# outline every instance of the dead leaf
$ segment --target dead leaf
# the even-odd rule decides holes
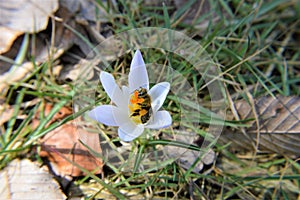
[[[107,13],[101,6],[97,6],[97,3],[98,2],[82,0],[73,1],[65,0],[61,0],[60,3],[61,5],[65,7],[72,13],[77,14],[77,17],[80,17],[88,21],[92,21],[95,22],[100,19],[102,23],[103,22],[108,22]],[[98,10],[98,12],[95,11],[95,10],[96,6]],[[115,3],[114,1],[111,3]]]
[[[87,80],[91,80],[94,76],[94,71],[90,70],[93,63],[93,61],[89,61],[84,59],[80,59],[79,63],[75,65],[72,65],[66,66],[60,71],[58,79],[62,81],[70,80],[74,81],[78,80],[79,77],[83,77]],[[89,72],[91,73],[86,73]],[[84,73],[84,77],[83,75]],[[96,64],[95,65],[96,67]]]
[[[98,134],[93,134],[86,131],[85,129],[76,127],[74,124],[65,124],[48,133],[42,140],[40,156],[43,157],[47,157],[51,164],[52,169],[59,175],[64,176],[80,176],[85,174],[80,169],[75,166],[70,162],[73,162],[90,171],[96,174],[102,173],[103,164],[101,160],[92,155],[86,147],[80,143],[80,139],[81,139],[77,133],[78,131],[82,135],[84,135],[89,138],[87,145],[93,150],[98,149],[99,154],[100,148],[99,138]]]
[[[1,34],[0,41],[0,54],[8,51],[15,40],[20,35],[25,32],[34,33],[46,29],[48,23],[48,19],[51,14],[58,8],[58,1],[56,0],[51,1],[35,0],[13,0],[11,1],[0,1],[0,15],[1,13],[0,22],[0,30]]]
[[[1,93],[5,93],[5,90],[10,83],[20,80],[26,76],[28,72],[32,71],[34,67],[34,66],[31,62],[27,62],[23,64],[23,65],[16,68],[15,69],[8,72],[0,76],[0,91]]]
[[[47,61],[49,58],[49,51],[48,47],[47,47],[40,42],[37,42],[38,44],[37,50],[38,52],[35,58],[36,62],[36,63],[31,62],[33,61],[27,62],[25,61],[22,65],[13,67],[9,70],[0,76],[0,93],[5,94],[8,89],[8,86],[12,83],[19,81],[26,77],[29,73],[33,71],[35,64],[37,67],[41,63]],[[56,59],[63,53],[64,49],[56,49],[54,54],[52,56],[54,60]]]
[[[1,126],[5,123],[10,120],[13,115],[14,111],[15,110],[8,105],[0,105],[0,126]]]
[[[270,152],[275,152],[283,155],[300,156],[300,97],[291,97],[277,96],[276,99],[269,97],[263,97],[256,99],[255,104],[256,111],[259,116],[259,131],[260,136],[259,141],[260,141],[259,148],[262,150],[266,150]],[[247,135],[243,134],[237,130],[233,130],[227,129],[220,137],[220,141],[225,142],[233,142],[233,148],[244,149],[253,149],[251,143],[256,143],[257,131],[257,125],[254,119],[254,115],[251,104],[250,106],[246,101],[242,100],[235,103],[236,108],[241,120],[253,119],[247,123],[250,127],[245,130]],[[228,116],[227,120],[232,120],[233,116]]]
[[[164,149],[168,156],[168,157],[173,158],[177,158],[177,161],[179,165],[185,169],[189,169],[200,156],[201,156],[201,160],[197,163],[193,169],[193,172],[198,173],[203,169],[204,164],[208,165],[212,164],[215,159],[215,153],[212,149],[208,149],[208,151],[206,152],[201,152],[180,147],[174,146],[170,144],[165,146]],[[187,144],[191,144],[195,145],[196,138],[198,137],[195,133],[187,132],[182,132],[182,131],[178,134],[176,134],[172,140],[182,142]]]
[[[89,44],[81,38],[89,38],[89,34],[90,34],[88,30],[80,24],[75,21],[74,18],[76,18],[78,14],[79,13],[73,13],[63,6],[62,5],[56,13],[56,16],[61,19],[63,20],[61,21],[56,21],[55,26],[56,31],[55,34],[55,47],[66,49],[70,48],[71,47],[75,44],[76,45],[80,48],[80,50],[75,48],[73,53],[79,55],[80,55],[84,52],[84,56],[81,57],[84,57],[90,54],[92,50]],[[74,55],[73,57],[69,55],[71,63],[74,62]],[[79,34],[83,37],[80,37],[76,34]],[[75,30],[77,31],[72,31]]]
[[[0,102],[0,126],[1,126],[5,123],[9,121],[13,117],[14,113],[14,107],[4,103],[2,105]],[[23,119],[27,118],[27,115],[22,113],[22,111],[19,111],[16,117],[16,119]],[[29,106],[32,101],[30,102],[25,102],[21,104],[21,108],[26,107],[28,103],[29,104]]]
[[[38,200],[43,199],[66,199],[66,196],[62,192],[58,183],[53,178],[49,173],[40,168],[34,163],[27,159],[22,160],[15,160],[9,163],[7,167],[3,169],[0,173],[0,199],[9,199],[13,200],[26,199]]]
[[[47,125],[48,126],[52,123],[58,121],[59,121],[64,118],[72,114],[72,110],[71,109],[66,107],[62,107],[53,117]],[[34,129],[39,125],[40,117],[40,110],[41,112],[40,108],[36,113],[32,123],[32,128]],[[51,111],[53,107],[52,104],[48,103],[46,103],[44,107],[44,116],[48,116]]]
[[[48,22],[49,17],[52,13],[58,9],[58,1],[56,0],[49,1],[39,0],[12,0],[10,1],[0,1],[1,15],[0,21],[0,25],[9,28],[13,30],[25,32],[35,33],[40,31],[46,29]]]
[[[65,176],[80,176],[85,174],[78,168],[71,162],[73,162],[90,171],[96,174],[102,173],[103,164],[101,160],[90,153],[90,152],[81,142],[97,153],[101,153],[100,141],[99,140],[99,135],[88,132],[84,127],[76,125],[79,123],[73,120],[57,128],[45,135],[45,136],[41,141],[41,149],[40,153],[39,153],[41,157],[47,157],[50,162],[52,168],[58,175]],[[62,119],[71,114],[72,114],[72,110],[68,108],[63,107],[59,112],[55,114],[53,118],[49,124]],[[45,115],[49,114],[52,108],[52,104],[46,104],[45,109]],[[39,118],[36,118],[33,123],[33,127],[37,126],[39,122]],[[36,116],[40,116],[38,112]]]
[[[0,26],[0,31],[1,35],[0,40],[0,54],[7,52],[11,47],[16,39],[21,35],[24,33],[21,31],[16,31],[6,27]]]

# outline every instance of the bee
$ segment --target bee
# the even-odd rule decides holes
[[[130,118],[137,124],[146,124],[150,119],[152,115],[151,98],[147,91],[147,89],[141,87],[138,89],[136,89],[130,97],[130,103],[128,107],[129,107],[130,114]]]

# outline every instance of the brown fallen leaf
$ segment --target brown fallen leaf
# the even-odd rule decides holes
[[[89,143],[85,144],[94,150],[96,149],[100,150],[99,137],[97,134],[93,134],[88,132],[82,128],[78,128],[73,124],[64,124],[63,126],[59,127],[52,131],[47,134],[42,140],[41,151],[39,154],[42,157],[47,157],[51,163],[52,169],[58,174],[62,176],[80,176],[85,174],[80,169],[75,166],[70,162],[74,162],[87,170],[91,171],[96,174],[102,173],[103,164],[101,160],[92,155],[89,151],[84,145],[80,143],[80,138],[77,132],[79,132],[89,138]]]
[[[72,114],[72,110],[71,109],[66,107],[62,107],[53,117],[47,125],[48,126],[54,122],[58,121]],[[32,123],[32,127],[35,128],[39,125],[40,117],[40,110],[42,109],[39,109],[36,113],[34,119]],[[52,104],[48,103],[46,103],[44,107],[44,116],[48,116],[51,111],[53,107]]]
[[[255,111],[258,115],[259,129],[259,149],[278,153],[282,155],[296,156],[300,156],[300,97],[291,97],[277,96],[276,99],[269,97],[262,97],[255,100]],[[241,120],[252,119],[252,120],[248,122],[249,128],[245,129],[246,135],[237,130],[227,129],[221,135],[219,140],[226,143],[231,142],[232,144],[232,148],[239,150],[244,149],[253,150],[253,147],[257,140],[257,125],[254,115],[253,107],[243,100],[235,102],[235,106]],[[227,120],[232,120],[234,116],[228,116]]]
[[[44,136],[41,140],[41,150],[39,154],[42,157],[47,157],[50,162],[53,171],[57,174],[63,176],[77,176],[86,175],[80,169],[76,167],[73,163],[77,164],[89,171],[91,171],[96,174],[102,173],[103,164],[102,160],[94,156],[84,145],[88,146],[89,148],[98,153],[101,153],[100,141],[99,140],[99,135],[88,132],[84,127],[79,127],[73,120],[55,129]],[[72,110],[64,107],[55,115],[51,121],[52,124],[55,121],[60,120],[69,115],[72,114]],[[45,114],[47,114],[51,111],[52,107],[50,104],[46,104],[45,109]],[[38,126],[38,119],[34,119],[33,126]]]

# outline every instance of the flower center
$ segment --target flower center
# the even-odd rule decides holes
[[[137,124],[146,124],[152,116],[151,99],[150,95],[147,93],[147,89],[141,87],[133,92],[133,93],[130,97],[129,103],[128,108],[129,106],[129,115],[132,121]]]

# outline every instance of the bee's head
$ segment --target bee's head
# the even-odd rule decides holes
[[[147,93],[147,89],[140,87],[138,91],[139,96],[142,95],[146,94]]]

